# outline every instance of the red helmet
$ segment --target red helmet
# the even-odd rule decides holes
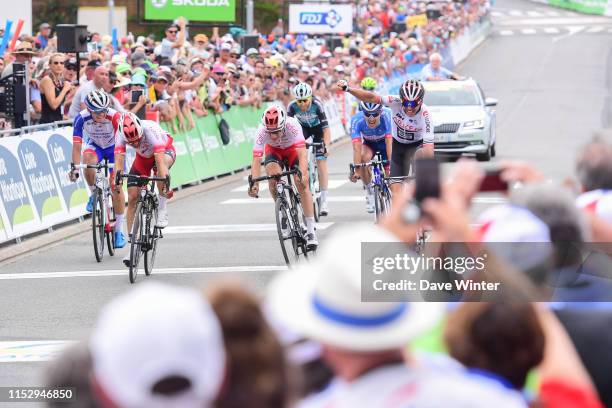
[[[275,105],[271,105],[273,106],[268,107],[264,113],[262,119],[262,123],[269,132],[274,132],[283,130],[285,126],[286,118],[286,114],[282,107]]]
[[[135,144],[139,142],[142,137],[143,133],[142,123],[138,117],[133,113],[129,112],[122,115],[120,119],[118,124],[119,130],[124,136],[128,144]]]

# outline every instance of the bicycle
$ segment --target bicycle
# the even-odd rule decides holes
[[[275,211],[277,230],[282,251],[285,261],[288,266],[298,262],[302,258],[308,258],[308,252],[314,252],[314,249],[308,250],[306,243],[306,236],[305,219],[299,194],[291,179],[292,175],[297,174],[299,179],[301,179],[301,173],[299,169],[295,168],[275,175],[253,178],[249,175],[249,191],[256,182],[273,179],[277,181],[276,188],[277,192],[275,206]],[[289,228],[289,234],[283,234],[283,230]],[[283,219],[286,220],[287,225],[283,229]],[[290,249],[285,241],[291,241],[291,247]],[[283,180],[283,176],[287,178],[287,181]]]
[[[378,222],[383,215],[387,214],[390,208],[391,194],[388,183],[386,181],[387,178],[385,174],[384,166],[389,161],[383,160],[380,152],[376,152],[375,156],[369,163],[349,164],[350,176],[352,177],[356,169],[361,168],[370,167],[372,170],[372,181],[374,189],[375,213],[375,221]]]
[[[77,165],[73,166],[73,170],[88,169],[95,169],[96,172],[94,184],[95,188],[91,195],[94,195],[92,217],[92,231],[95,257],[98,263],[102,261],[104,253],[104,242],[106,239],[107,247],[110,256],[114,256],[115,252],[113,234],[115,223],[115,217],[114,208],[112,202],[112,194],[108,178],[109,174],[109,169],[113,168],[115,164],[109,164],[108,159],[104,159],[103,162],[95,165],[85,164]]]
[[[320,216],[320,189],[318,175],[318,170],[316,156],[316,148],[325,146],[324,142],[306,142],[306,146],[308,150],[308,161],[309,183],[311,194],[312,194],[313,202],[314,217],[316,222],[319,222]]]
[[[164,181],[168,190],[170,186],[170,176],[164,178],[158,177],[139,176],[127,174],[121,174],[121,179],[126,178],[147,183],[141,188],[136,207],[132,228],[129,239],[130,249],[129,280],[131,284],[135,283],[138,272],[139,264],[141,253],[144,254],[144,268],[146,276],[150,276],[152,272],[155,260],[158,240],[163,238],[162,229],[156,227],[159,201],[155,189],[156,181]]]

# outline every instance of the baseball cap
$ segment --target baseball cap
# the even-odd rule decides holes
[[[345,70],[344,66],[339,64],[334,67],[334,70],[337,72],[345,72]]]
[[[301,67],[300,71],[305,73],[310,74],[311,72],[310,68],[307,66],[305,65]]]
[[[213,67],[212,72],[215,73],[221,73],[221,74],[225,73],[225,68],[220,64],[215,64]]]
[[[220,50],[225,51],[231,51],[232,47],[230,43],[225,42],[220,46]]]
[[[235,64],[231,63],[227,63],[225,66],[225,68],[228,72],[232,73],[236,73],[237,72],[237,68]]]
[[[142,52],[134,52],[136,53],[132,54],[130,59],[132,63],[133,64],[134,64],[139,61],[143,61],[146,59],[146,55]]]
[[[102,66],[102,64],[99,60],[95,59],[90,61],[87,64],[87,68],[96,68]]]
[[[111,301],[102,309],[89,342],[92,359],[92,370],[95,382],[115,405],[123,407],[182,407],[209,406],[219,393],[224,378],[225,364],[225,353],[221,328],[213,310],[196,289],[182,288],[154,282],[148,282]],[[182,391],[167,395],[153,391],[162,381],[172,379],[185,379],[186,388]]]
[[[257,55],[260,53],[256,50],[258,49],[253,48],[249,48],[246,53],[247,56],[256,55]]]
[[[130,84],[133,85],[140,85],[144,87],[148,86],[147,85],[146,77],[144,75],[140,74],[136,74],[131,77],[131,81]]]
[[[322,59],[323,58],[331,58],[332,56],[331,52],[327,51],[321,54]]]
[[[198,34],[194,37],[194,41],[199,41],[206,42],[208,41],[208,37],[204,34]]]

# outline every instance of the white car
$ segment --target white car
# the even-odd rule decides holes
[[[494,107],[498,104],[495,98],[485,98],[484,94],[478,84],[472,79],[458,81],[439,81],[423,82],[426,91],[424,101],[429,109],[434,127],[434,148],[437,156],[460,156],[464,154],[475,155],[478,161],[489,161],[496,153],[495,145],[496,139],[496,116]]]

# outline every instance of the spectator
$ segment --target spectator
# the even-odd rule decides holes
[[[255,73],[255,69],[254,67],[257,60],[259,56],[259,52],[254,48],[251,48],[247,50],[246,55],[246,61],[243,65],[242,63],[242,68],[245,72],[250,73]]]
[[[439,53],[435,52],[430,55],[429,59],[429,63],[422,69],[421,74],[422,79],[426,81],[434,81],[445,80],[449,79],[460,80],[461,78],[460,76],[445,68],[441,66],[442,58]]]
[[[64,104],[65,99],[69,92],[71,92],[74,86],[72,82],[65,80],[64,76],[65,66],[65,56],[59,53],[51,54],[49,61],[50,73],[41,80],[40,85],[42,100],[42,111],[40,123],[49,123],[63,120]]]
[[[13,74],[13,63],[24,64],[28,68],[31,61],[35,53],[32,43],[26,41],[22,41],[16,47],[12,54],[14,58],[14,62],[9,62],[8,64],[5,60],[5,67],[0,76],[0,80],[1,79]]]
[[[224,391],[216,403],[216,408],[231,408],[254,407],[278,408],[289,407],[291,398],[290,373],[284,357],[283,349],[273,330],[269,326],[264,317],[256,298],[236,284],[227,283],[218,285],[207,291],[210,302],[219,320],[223,334],[228,364],[228,377]]]
[[[205,59],[209,58],[210,54],[207,50],[208,42],[208,37],[203,34],[197,34],[194,38],[194,46],[190,50],[190,57],[200,57]]]
[[[86,96],[92,91],[96,89],[110,89],[109,77],[109,73],[108,69],[101,66],[98,66],[94,71],[92,80],[87,82],[79,88],[74,97],[69,112],[69,118],[74,119],[79,112],[85,108],[83,101]]]
[[[198,292],[192,289],[173,287],[158,283],[149,283],[115,299],[102,309],[89,343],[92,359],[92,372],[91,377],[95,398],[105,401],[104,406],[137,407],[164,407],[173,406],[196,407],[211,407],[218,396],[225,377],[226,363],[221,327],[212,309]]]
[[[173,24],[168,27],[165,32],[166,37],[162,40],[160,53],[161,61],[168,60],[175,60],[178,54],[178,49],[182,47],[184,43],[186,34],[185,31],[186,22],[183,18],[179,18],[177,24]]]
[[[37,34],[35,43],[37,48],[41,50],[43,50],[48,47],[47,46],[50,38],[51,32],[51,27],[47,22],[43,23],[39,26],[39,33]]]

